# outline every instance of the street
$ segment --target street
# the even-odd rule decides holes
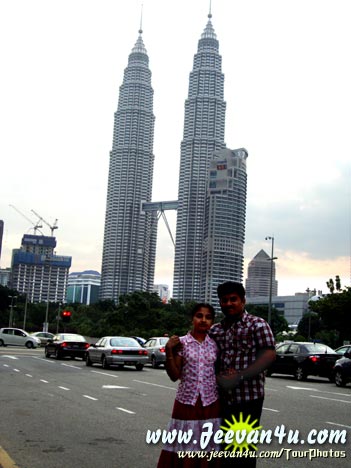
[[[87,368],[84,361],[45,359],[43,348],[28,350],[24,348],[2,347],[0,351],[1,404],[0,423],[0,467],[3,462],[1,456],[6,453],[20,468],[94,468],[101,465],[117,468],[133,468],[156,467],[162,444],[145,443],[147,432],[166,428],[171,414],[177,383],[171,382],[163,368],[157,369],[145,366],[143,371],[137,371],[132,367],[104,370],[99,366]],[[345,467],[350,463],[351,419],[351,385],[340,389],[326,379],[310,378],[305,382],[298,382],[292,377],[274,376],[266,380],[266,396],[261,424],[264,430],[271,433],[271,441],[259,445],[258,452],[282,451],[279,459],[261,458],[256,465],[263,468],[274,466],[281,468],[308,466],[310,456],[314,456],[320,467]],[[335,431],[339,431],[339,439],[334,439]]]

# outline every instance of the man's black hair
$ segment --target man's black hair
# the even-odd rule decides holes
[[[239,296],[242,301],[243,299],[244,301],[246,292],[245,289],[241,283],[232,281],[228,281],[218,285],[217,290],[218,297],[220,298],[225,295],[233,293],[235,293]]]

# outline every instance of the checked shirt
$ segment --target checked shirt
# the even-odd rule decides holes
[[[220,351],[219,362],[219,372],[226,373],[230,372],[231,370],[242,371],[248,367],[254,362],[259,351],[265,349],[274,349],[275,345],[274,337],[271,329],[268,323],[262,318],[251,315],[244,311],[243,315],[238,321],[233,323],[229,328],[225,328],[225,320],[213,325],[209,332],[209,336],[215,341]],[[230,392],[224,392],[223,398],[230,404],[245,402],[264,397],[264,374],[263,372],[254,377],[239,383],[241,384]]]

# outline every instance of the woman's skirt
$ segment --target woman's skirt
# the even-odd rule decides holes
[[[223,446],[214,443],[213,437],[220,428],[221,421],[219,400],[208,406],[203,406],[199,396],[195,406],[183,404],[176,400],[173,407],[172,418],[167,428],[168,442],[165,442],[158,463],[157,468],[195,468],[216,467],[220,459],[210,454],[224,449]]]

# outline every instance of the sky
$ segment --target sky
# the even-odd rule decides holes
[[[142,26],[152,77],[155,120],[153,201],[177,200],[180,151],[184,119],[184,104],[188,91],[189,77],[200,36],[208,20],[209,0],[20,0],[12,1],[0,0],[0,34],[2,71],[0,75],[0,217],[5,223],[1,261],[1,268],[10,267],[12,249],[19,247],[24,233],[31,233],[38,219],[31,210],[35,211],[51,225],[57,220],[57,254],[72,256],[71,272],[89,269],[101,271],[101,263],[109,158],[112,142],[114,114],[117,108],[119,90],[130,53],[137,39],[143,2]],[[224,97],[227,104],[225,142],[230,149],[245,147],[249,151],[244,281],[248,262],[263,248],[271,256],[272,242],[265,237],[273,237],[279,295],[291,295],[309,288],[328,292],[325,281],[340,274],[342,286],[350,286],[351,262],[351,141],[350,137],[351,89],[350,45],[351,37],[349,0],[212,0],[212,23],[217,35],[225,78]],[[155,281],[172,287],[174,248],[164,222],[159,220]],[[175,237],[176,212],[165,213]],[[49,236],[50,230],[44,223],[42,232]]]

